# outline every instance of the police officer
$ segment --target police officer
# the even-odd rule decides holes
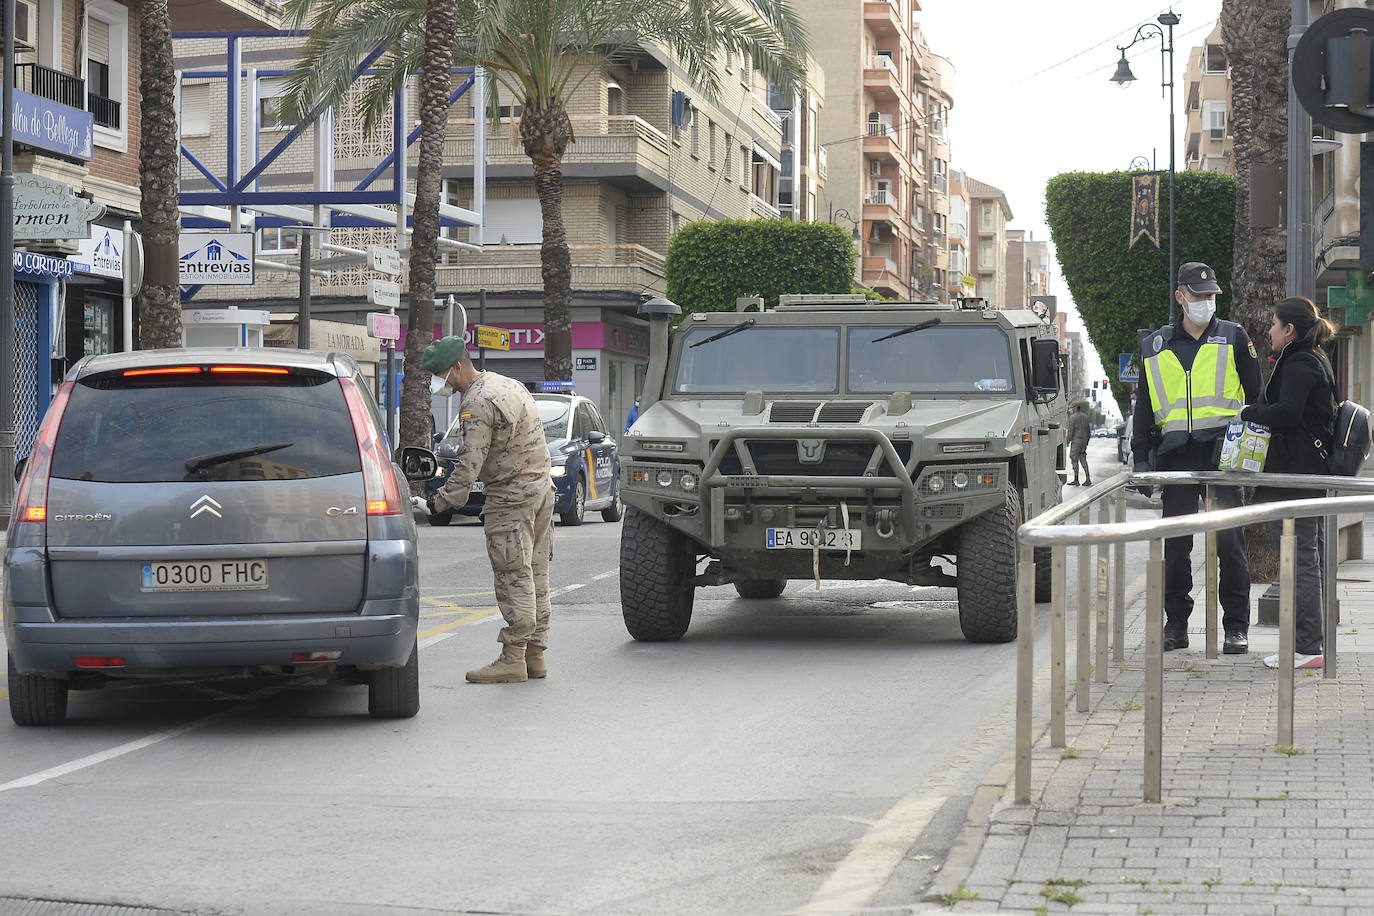
[[[1227,425],[1261,391],[1261,376],[1255,349],[1244,329],[1232,322],[1215,319],[1215,298],[1221,291],[1214,271],[1205,263],[1189,262],[1180,266],[1175,297],[1182,310],[1176,322],[1143,338],[1144,370],[1132,422],[1132,450],[1136,472],[1153,469],[1162,471],[1216,470],[1218,445]],[[1248,652],[1250,580],[1242,528],[1217,532],[1220,601],[1223,611],[1224,653],[1237,654]],[[1187,626],[1192,609],[1191,534],[1165,540],[1165,603],[1164,652],[1189,646]],[[1204,484],[1181,484],[1162,487],[1163,517],[1196,513],[1206,490]],[[1241,505],[1239,487],[1213,487],[1219,508]]]
[[[471,484],[480,478],[485,484],[484,520],[487,549],[493,570],[495,597],[507,626],[500,631],[501,655],[492,664],[466,673],[466,680],[475,683],[521,682],[548,674],[545,659],[550,621],[548,576],[552,550],[554,495],[549,454],[537,406],[524,385],[493,372],[475,370],[461,337],[449,336],[436,341],[423,352],[422,365],[435,376],[430,389],[440,395],[462,392],[460,415],[462,439],[453,470],[428,506],[420,496],[413,499],[431,514],[465,504]]]

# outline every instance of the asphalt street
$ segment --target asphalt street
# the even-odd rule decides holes
[[[877,582],[793,582],[779,600],[747,601],[727,587],[699,590],[692,628],[678,644],[637,644],[626,635],[618,603],[618,525],[592,516],[581,528],[557,528],[553,573],[555,613],[547,680],[510,685],[468,685],[462,673],[496,657],[498,626],[482,530],[472,521],[422,530],[421,713],[411,721],[369,720],[364,688],[238,682],[195,685],[124,685],[73,695],[69,724],[48,730],[0,725],[0,817],[10,830],[0,875],[0,913],[7,897],[143,906],[201,913],[823,913],[918,902],[964,821],[971,793],[1011,740],[1015,646],[966,644],[959,631],[954,590]],[[1115,440],[1093,441],[1095,476],[1113,473]]]

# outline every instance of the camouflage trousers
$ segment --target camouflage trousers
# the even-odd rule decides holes
[[[551,611],[549,588],[549,565],[552,557],[554,492],[550,489],[525,505],[514,507],[489,507],[484,513],[486,543],[494,575],[494,590],[499,609],[507,625],[499,632],[499,641],[522,655],[527,644],[547,648]]]

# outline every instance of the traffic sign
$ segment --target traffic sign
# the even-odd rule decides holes
[[[479,349],[492,349],[506,351],[510,350],[510,330],[502,328],[480,325],[475,326],[477,345]]]
[[[1121,353],[1119,357],[1119,381],[1124,382],[1138,383],[1140,372],[1140,359],[1139,354],[1131,353]]]
[[[367,318],[367,332],[370,337],[386,340],[398,340],[400,336],[400,322],[398,316],[384,313],[368,313]]]
[[[369,303],[380,307],[392,309],[400,307],[400,286],[397,282],[374,279],[370,279],[369,284],[369,292],[368,299]]]
[[[399,276],[402,270],[400,254],[398,250],[384,246],[370,245],[367,249],[369,265],[372,270],[391,276]]]

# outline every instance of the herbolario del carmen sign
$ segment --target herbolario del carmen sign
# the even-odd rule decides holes
[[[179,281],[181,285],[252,285],[254,281],[254,233],[250,232],[182,232],[179,238]]]
[[[104,205],[76,195],[74,187],[35,174],[14,173],[14,239],[23,241],[87,239],[90,234],[90,223],[104,214]]]

